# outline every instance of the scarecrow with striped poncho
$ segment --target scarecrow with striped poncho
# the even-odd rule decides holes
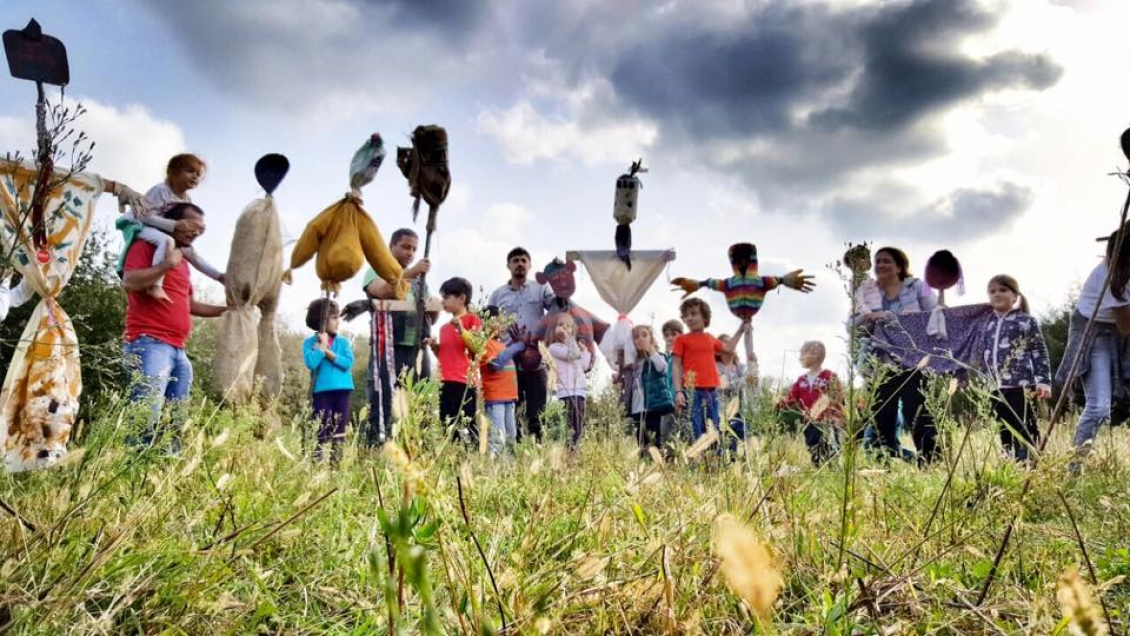
[[[750,243],[738,243],[730,246],[728,255],[734,274],[727,278],[711,278],[703,280],[695,280],[683,277],[673,278],[671,283],[684,291],[684,298],[704,287],[722,293],[731,312],[744,323],[751,323],[754,316],[760,311],[767,293],[781,285],[806,293],[810,292],[814,286],[813,277],[798,269],[781,276],[763,276],[759,273],[757,247]],[[744,340],[747,360],[751,373],[754,373],[755,365],[752,337],[752,329],[746,331]]]

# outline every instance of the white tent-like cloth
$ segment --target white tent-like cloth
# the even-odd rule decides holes
[[[565,258],[569,261],[580,261],[585,267],[601,298],[619,313],[616,322],[600,343],[601,351],[613,366],[617,365],[619,352],[624,352],[624,364],[635,363],[635,350],[631,336],[632,323],[628,316],[662,272],[668,263],[675,260],[675,250],[631,251],[632,269],[628,268],[612,250],[582,250],[568,251]]]

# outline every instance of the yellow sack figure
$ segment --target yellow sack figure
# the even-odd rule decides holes
[[[397,288],[396,299],[404,299],[408,290],[408,282],[402,279],[402,268],[392,255],[372,219],[361,206],[360,187],[371,181],[384,158],[383,142],[378,134],[374,134],[354,156],[351,166],[351,192],[324,210],[307,225],[292,252],[290,269],[299,268],[316,255],[316,273],[321,280],[323,290],[335,294],[340,290],[340,284],[356,275],[366,259],[380,278]]]
[[[66,174],[60,171],[49,173],[57,185],[44,195],[44,214],[46,239],[38,249],[34,246],[29,210],[39,171],[28,165],[0,159],[0,249],[12,255],[12,265],[42,299],[32,314],[7,370],[0,396],[0,446],[7,471],[14,472],[44,468],[57,462],[66,454],[69,437],[77,413],[82,386],[78,341],[69,317],[55,299],[68,282],[77,264],[90,231],[95,205],[106,184],[98,175],[87,173]]]

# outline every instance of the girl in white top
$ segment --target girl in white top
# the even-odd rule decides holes
[[[152,187],[146,194],[145,200],[149,210],[133,209],[123,214],[118,224],[129,240],[140,239],[157,247],[152,262],[155,266],[166,260],[167,251],[176,247],[172,234],[177,222],[164,218],[164,213],[176,203],[192,203],[187,191],[198,186],[204,175],[205,163],[193,154],[179,154],[169,160],[166,180]],[[225,275],[205,261],[192,247],[184,247],[180,248],[186,260],[202,273],[222,283]],[[168,300],[163,288],[163,276],[147,292],[156,298]]]
[[[559,313],[555,326],[551,334],[551,343],[548,348],[553,359],[557,375],[557,397],[565,403],[569,421],[572,431],[571,448],[576,449],[583,434],[583,425],[587,384],[586,374],[592,364],[592,354],[585,344],[578,340],[576,324],[572,315],[566,312]]]

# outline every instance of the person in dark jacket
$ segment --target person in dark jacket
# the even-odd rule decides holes
[[[633,328],[632,337],[636,352],[635,361],[625,367],[621,376],[624,404],[636,427],[641,457],[647,454],[649,447],[654,446],[662,450],[666,444],[669,433],[665,416],[674,412],[673,391],[669,379],[667,358],[659,351],[650,326],[638,325]]]
[[[993,400],[994,413],[1001,423],[1000,436],[1004,451],[1019,462],[1027,463],[1039,440],[1039,432],[1033,398],[1046,399],[1051,396],[1051,373],[1048,351],[1037,321],[1030,315],[1026,298],[1020,294],[1017,281],[1009,275],[996,275],[988,283],[989,303],[994,312],[986,321],[982,333],[983,348],[981,358],[983,368],[995,385]]]

